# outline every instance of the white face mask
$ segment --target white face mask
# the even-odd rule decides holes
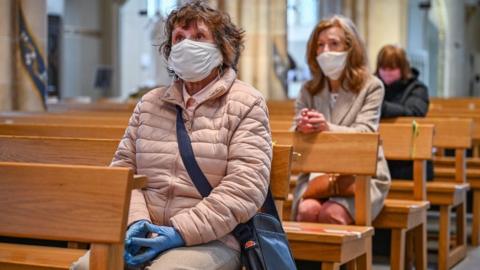
[[[322,70],[325,75],[331,79],[336,80],[340,77],[345,67],[348,54],[347,50],[346,52],[332,52],[324,52],[317,56],[316,59]]]
[[[207,77],[211,72],[215,68],[222,64],[223,60],[222,54],[215,44],[210,43],[193,41],[189,39],[185,39],[182,41],[172,46],[171,52],[168,61],[168,65],[182,80],[189,82],[195,82],[200,81]]]

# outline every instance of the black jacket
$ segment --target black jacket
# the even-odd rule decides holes
[[[385,96],[382,105],[381,118],[390,118],[403,116],[418,117],[422,117],[426,116],[428,110],[429,100],[428,91],[426,86],[418,80],[418,71],[412,68],[412,76],[410,79],[398,81],[390,85],[385,85]],[[413,161],[387,160],[392,180],[397,179],[413,179]],[[427,161],[427,180],[433,180],[433,165],[431,161]]]
[[[410,79],[398,81],[390,85],[385,85],[385,97],[383,103],[382,103],[381,118],[388,118],[402,116],[411,116],[422,117],[426,115],[428,110],[429,100],[428,91],[426,86],[418,80],[418,76],[419,72],[415,69],[412,68],[412,76]]]

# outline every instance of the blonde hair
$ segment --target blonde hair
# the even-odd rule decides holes
[[[305,88],[313,95],[322,90],[326,82],[327,78],[321,69],[316,59],[318,45],[317,43],[320,33],[332,27],[337,27],[344,31],[345,36],[345,40],[348,50],[348,54],[345,69],[339,79],[345,89],[357,93],[362,89],[369,75],[367,55],[363,41],[360,37],[354,23],[349,19],[340,15],[336,15],[328,19],[323,20],[318,23],[310,36],[307,47],[306,57],[309,68],[313,78],[305,83]]]

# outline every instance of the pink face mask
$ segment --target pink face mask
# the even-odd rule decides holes
[[[401,73],[400,69],[396,68],[397,69],[386,69],[380,68],[379,70],[379,74],[381,78],[385,83],[385,84],[389,85],[396,81],[401,79]]]

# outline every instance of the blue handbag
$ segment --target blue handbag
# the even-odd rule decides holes
[[[267,196],[262,208],[263,212],[255,214],[248,222],[237,225],[232,233],[239,242],[241,246],[241,260],[244,267],[248,270],[286,270],[291,269],[296,270],[295,262],[289,247],[288,241],[279,218],[270,189],[268,189]],[[203,197],[207,197],[210,193],[212,188],[205,176],[196,162],[192,147],[190,138],[186,130],[182,115],[182,108],[177,105],[177,110],[176,127],[178,146],[182,160],[187,171],[195,186]]]

